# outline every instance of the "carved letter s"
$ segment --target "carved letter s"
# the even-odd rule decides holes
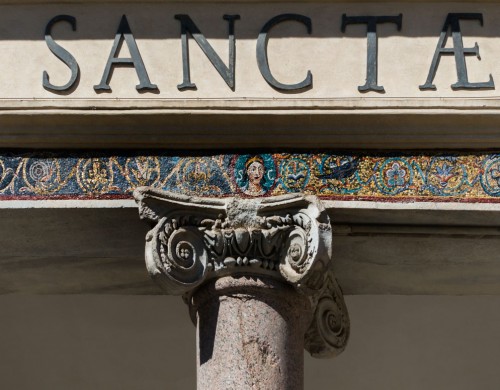
[[[67,15],[58,15],[51,19],[48,23],[45,30],[45,40],[51,52],[71,69],[71,77],[67,84],[60,86],[56,86],[50,83],[48,74],[45,70],[43,73],[43,87],[50,91],[66,91],[72,88],[77,81],[79,74],[79,67],[75,58],[66,50],[56,43],[51,36],[51,32],[53,25],[61,21],[66,21],[72,26],[72,30],[76,32],[76,21],[75,17]]]

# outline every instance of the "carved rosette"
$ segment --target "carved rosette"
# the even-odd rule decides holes
[[[265,276],[287,281],[300,293],[308,297],[314,312],[313,319],[305,336],[306,349],[315,357],[333,357],[345,348],[349,333],[349,319],[341,291],[332,273],[332,233],[329,217],[316,197],[299,194],[259,199],[229,198],[217,199],[195,198],[170,193],[142,186],[134,192],[139,208],[140,216],[153,225],[146,238],[146,264],[150,274],[168,294],[183,295],[189,301],[196,288],[208,280],[227,275]]]

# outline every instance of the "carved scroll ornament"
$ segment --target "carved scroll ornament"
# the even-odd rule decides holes
[[[141,186],[133,193],[138,203],[141,218],[147,220],[152,226],[146,237],[146,265],[151,276],[169,294],[184,295],[188,300],[198,286],[211,279],[227,275],[243,275],[273,277],[288,282],[300,293],[308,297],[314,312],[313,319],[305,336],[305,348],[315,357],[329,357],[337,355],[345,348],[349,333],[349,318],[342,294],[333,274],[331,257],[332,249],[332,233],[329,217],[317,198],[300,194],[266,198],[231,198],[213,199],[189,197]]]

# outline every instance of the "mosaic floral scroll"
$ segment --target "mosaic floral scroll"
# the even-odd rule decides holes
[[[139,186],[151,186],[175,192],[198,196],[215,197],[239,195],[244,197],[267,196],[299,192],[317,195],[325,199],[389,201],[435,201],[500,202],[500,153],[432,153],[416,152],[405,154],[369,153],[309,153],[293,154],[281,153],[200,155],[196,156],[177,156],[161,154],[131,153],[83,154],[72,155],[46,154],[0,155],[0,200],[19,199],[66,199],[131,198],[132,191]]]

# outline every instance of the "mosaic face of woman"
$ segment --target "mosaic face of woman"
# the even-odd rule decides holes
[[[245,194],[253,196],[257,196],[264,195],[266,192],[262,186],[262,182],[264,178],[265,172],[265,168],[263,160],[259,156],[255,156],[247,160],[245,171],[248,178],[248,182],[244,190]]]
[[[250,182],[255,185],[260,185],[260,183],[263,178],[264,174],[264,167],[262,163],[258,161],[254,161],[248,166],[247,170],[247,174]]]

